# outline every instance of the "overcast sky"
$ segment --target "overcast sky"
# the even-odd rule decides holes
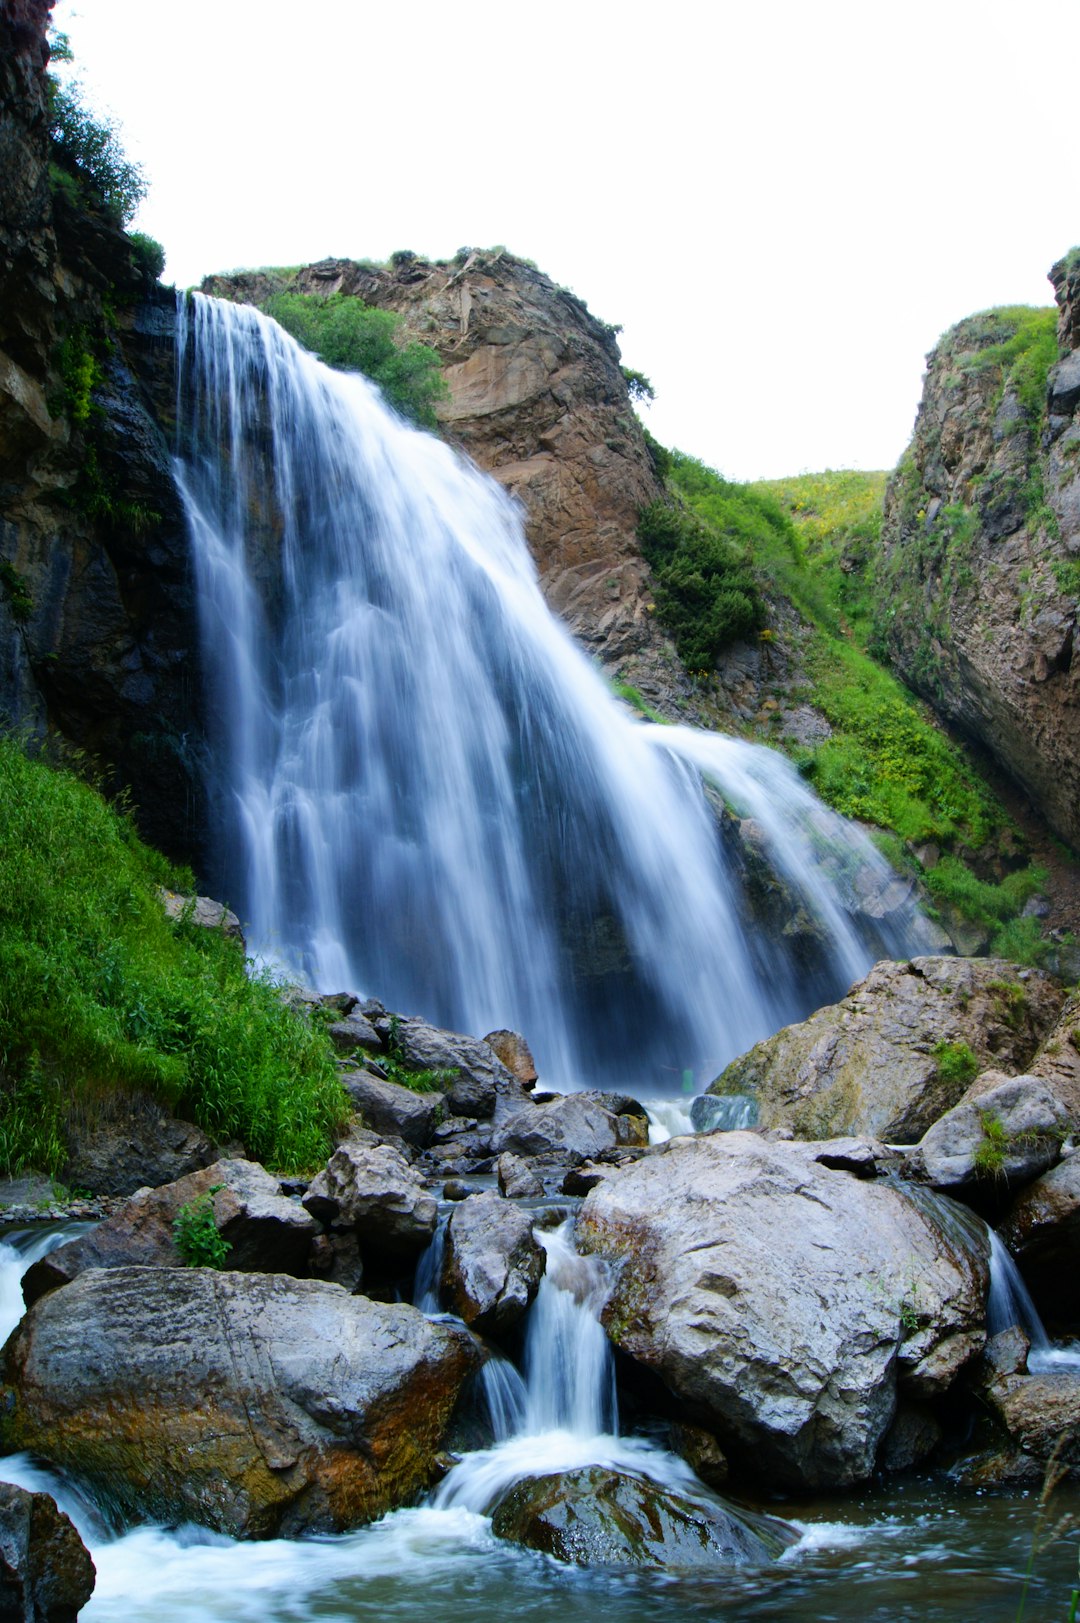
[[[69,33],[88,99],[121,119],[127,151],[145,166],[152,188],[135,224],[165,244],[168,279],[186,286],[215,270],[343,256],[383,259],[399,247],[446,258],[460,246],[502,243],[575,291],[601,319],[622,324],[624,362],[650,376],[658,398],[647,416],[652,432],[736,478],[770,477],[815,468],[893,466],[911,434],[925,353],[952,321],[995,303],[1051,303],[1046,271],[1080,236],[1071,146],[1075,122],[1071,84],[1080,44],[1078,0],[910,0],[902,7],[833,0],[812,4],[671,0],[634,9],[624,0],[472,0],[468,6],[329,0],[308,8],[272,0],[59,0],[55,22]]]

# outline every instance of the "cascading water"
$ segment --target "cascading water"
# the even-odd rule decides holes
[[[631,721],[543,603],[514,503],[445,445],[396,419],[363,377],[330,372],[256,311],[196,296],[180,307],[177,474],[190,522],[200,598],[212,757],[210,788],[220,890],[243,912],[254,947],[328,990],[347,986],[474,1034],[509,1024],[528,1034],[547,1082],[569,1087],[608,1078],[655,1094],[693,1074],[706,1081],[736,1052],[849,985],[871,962],[852,887],[886,887],[891,874],[863,834],[822,808],[780,756],[738,740]],[[800,963],[784,943],[746,930],[746,900],[704,783],[754,822],[759,839],[821,937],[815,963]],[[881,938],[877,947],[904,956],[907,940]]]
[[[987,1330],[990,1337],[1015,1326],[1025,1333],[1030,1345],[1027,1361],[1027,1369],[1033,1373],[1061,1370],[1080,1371],[1080,1343],[1058,1345],[1051,1341],[1015,1262],[1004,1243],[994,1230],[990,1228],[990,1287],[987,1305]]]

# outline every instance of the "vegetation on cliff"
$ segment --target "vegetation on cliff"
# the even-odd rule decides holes
[[[378,385],[390,405],[421,426],[436,426],[436,403],[446,393],[438,356],[434,350],[416,341],[402,342],[399,336],[400,317],[393,312],[370,307],[355,297],[337,293],[329,297],[283,291],[269,296],[262,308],[300,343],[320,357],[329,366],[343,370],[361,372]]]
[[[251,1155],[286,1172],[308,1169],[326,1158],[332,1130],[346,1113],[328,1038],[284,1003],[267,975],[249,976],[241,948],[222,934],[164,915],[159,886],[191,891],[194,883],[139,840],[129,817],[74,774],[28,755],[15,738],[0,738],[0,1166],[10,1172],[27,1166],[55,1173],[65,1162],[64,1124],[75,1113],[93,1116],[95,1104],[116,1089],[149,1091],[221,1141],[240,1136]]]

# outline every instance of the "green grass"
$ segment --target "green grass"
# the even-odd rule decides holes
[[[794,568],[783,555],[779,558],[786,590],[817,623],[837,632],[850,632],[862,647],[869,638],[873,615],[872,562],[880,540],[886,473],[828,469],[821,473],[755,483],[751,488],[774,501],[792,522],[797,551]]]
[[[18,740],[0,737],[0,1166],[9,1172],[30,1167],[56,1173],[66,1159],[62,1131],[70,1113],[88,1114],[114,1091],[149,1092],[220,1140],[241,1137],[250,1155],[284,1171],[310,1170],[326,1158],[333,1129],[348,1113],[328,1041],[305,1017],[287,1009],[269,977],[248,975],[241,949],[222,934],[164,916],[158,886],[190,891],[193,881],[139,841],[130,819],[73,774],[26,755]]]
[[[933,1048],[933,1055],[937,1063],[938,1076],[958,1097],[979,1072],[980,1066],[977,1056],[966,1042],[949,1042],[941,1041]]]

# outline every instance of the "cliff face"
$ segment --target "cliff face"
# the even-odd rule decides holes
[[[887,490],[878,607],[878,632],[896,669],[953,724],[988,748],[1065,841],[1080,847],[1080,663],[1074,659],[1080,575],[1080,281],[1070,256],[1050,273],[1060,306],[1056,337],[1066,354],[1057,361],[1053,312],[993,311],[962,321],[932,351],[913,441]]]
[[[122,230],[50,184],[45,31],[49,13],[45,0],[8,0],[0,13],[0,534],[0,717],[38,732],[53,731],[108,764],[113,784],[133,789],[143,834],[176,855],[192,855],[198,842],[199,802],[193,742],[198,733],[198,684],[194,677],[195,623],[184,526],[160,421],[171,410],[172,296],[149,281]]]
[[[519,498],[525,510],[527,536],[548,602],[583,643],[658,700],[689,689],[668,642],[653,623],[648,573],[636,540],[637,511],[662,493],[623,379],[614,330],[592,316],[582,302],[527,263],[501,251],[467,251],[452,262],[428,263],[410,254],[385,269],[347,260],[329,260],[289,274],[258,272],[208,278],[202,291],[259,305],[274,291],[356,295],[367,304],[396,311],[409,334],[439,352],[448,393],[437,409],[445,434]]]

